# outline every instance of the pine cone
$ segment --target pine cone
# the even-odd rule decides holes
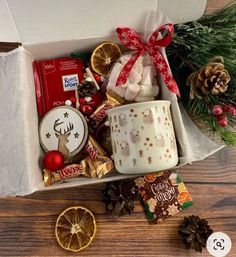
[[[133,202],[138,198],[138,191],[135,187],[135,185],[134,181],[130,180],[123,180],[125,181],[120,181],[108,183],[107,182],[106,187],[103,191],[103,200],[101,200],[105,203],[106,207],[106,210],[111,212],[116,211],[118,212],[119,216],[120,216],[127,213],[127,214],[131,214],[134,210],[134,206]]]
[[[89,81],[85,81],[87,80],[83,81],[80,85],[79,83],[78,92],[79,96],[84,97],[92,96],[97,91],[95,86],[93,82]]]
[[[182,238],[183,242],[187,249],[193,249],[198,252],[202,252],[202,248],[206,248],[206,242],[208,238],[213,232],[213,230],[209,227],[208,222],[208,221],[204,219],[201,219],[197,216],[193,216],[193,215],[188,217],[184,217],[184,219],[179,227],[179,234]]]
[[[201,69],[200,70],[193,73],[189,76],[186,83],[190,88],[190,97],[192,100],[195,96],[200,99],[201,99],[203,95],[214,94],[212,95],[217,95],[224,92],[228,89],[228,84],[230,80],[230,77],[228,71],[224,68],[223,59],[222,57],[213,57],[215,58],[211,59],[209,63]]]

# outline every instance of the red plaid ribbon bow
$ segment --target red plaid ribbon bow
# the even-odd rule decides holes
[[[120,41],[123,45],[132,50],[135,50],[136,52],[125,65],[122,69],[117,79],[116,86],[119,86],[125,83],[128,77],[133,66],[137,60],[141,56],[147,51],[151,57],[153,62],[155,66],[162,76],[165,83],[168,89],[172,92],[180,96],[180,93],[177,84],[172,75],[168,65],[165,59],[160,51],[160,47],[167,47],[172,40],[173,36],[174,28],[173,24],[169,23],[160,27],[155,31],[151,35],[147,44],[142,42],[140,35],[135,31],[131,29],[126,27],[122,28],[117,28],[116,31],[118,35]],[[163,32],[162,38],[158,40],[159,32]]]

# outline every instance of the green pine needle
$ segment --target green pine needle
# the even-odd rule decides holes
[[[223,129],[218,129],[216,133],[220,136],[223,141],[230,146],[235,146],[236,144],[236,132],[233,132],[229,130]]]
[[[88,64],[90,61],[91,53],[89,52],[77,51],[72,53],[71,52],[71,57],[73,58],[77,58],[81,59],[84,63]]]
[[[213,115],[209,115],[209,108],[220,102],[230,102],[234,104],[236,103],[236,3],[235,1],[222,9],[209,15],[206,15],[196,21],[175,25],[175,35],[172,43],[167,49],[167,54],[169,58],[172,71],[180,88],[181,95],[181,99],[184,105],[190,113],[190,114],[197,115],[211,127],[212,131],[219,135],[228,145],[236,145],[236,134],[226,128],[222,128],[215,122],[215,118]],[[186,80],[188,75],[206,65],[213,56],[223,56],[225,68],[227,69],[231,77],[228,90],[224,93],[219,95],[208,95],[201,100],[197,99],[190,100],[189,96],[189,89],[186,85]],[[236,126],[236,119],[230,116],[228,122],[230,126]]]

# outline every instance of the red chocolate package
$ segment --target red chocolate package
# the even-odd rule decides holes
[[[35,83],[36,94],[38,106],[39,115],[42,116],[46,113],[53,108],[64,104],[66,100],[75,99],[75,91],[80,81],[84,79],[84,66],[82,61],[78,59],[70,58],[61,58],[57,59],[38,61],[34,61],[33,64],[34,79]]]

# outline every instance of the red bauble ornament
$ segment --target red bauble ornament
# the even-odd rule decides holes
[[[43,162],[44,168],[45,168],[51,171],[55,171],[63,168],[64,166],[64,158],[63,154],[59,151],[55,150],[54,150],[47,152],[44,156]]]
[[[226,116],[219,116],[218,120],[217,118],[218,124],[222,127],[226,127],[228,125],[227,118]]]
[[[218,116],[222,114],[222,110],[223,111],[221,106],[219,105],[215,105],[212,110],[213,115]]]

